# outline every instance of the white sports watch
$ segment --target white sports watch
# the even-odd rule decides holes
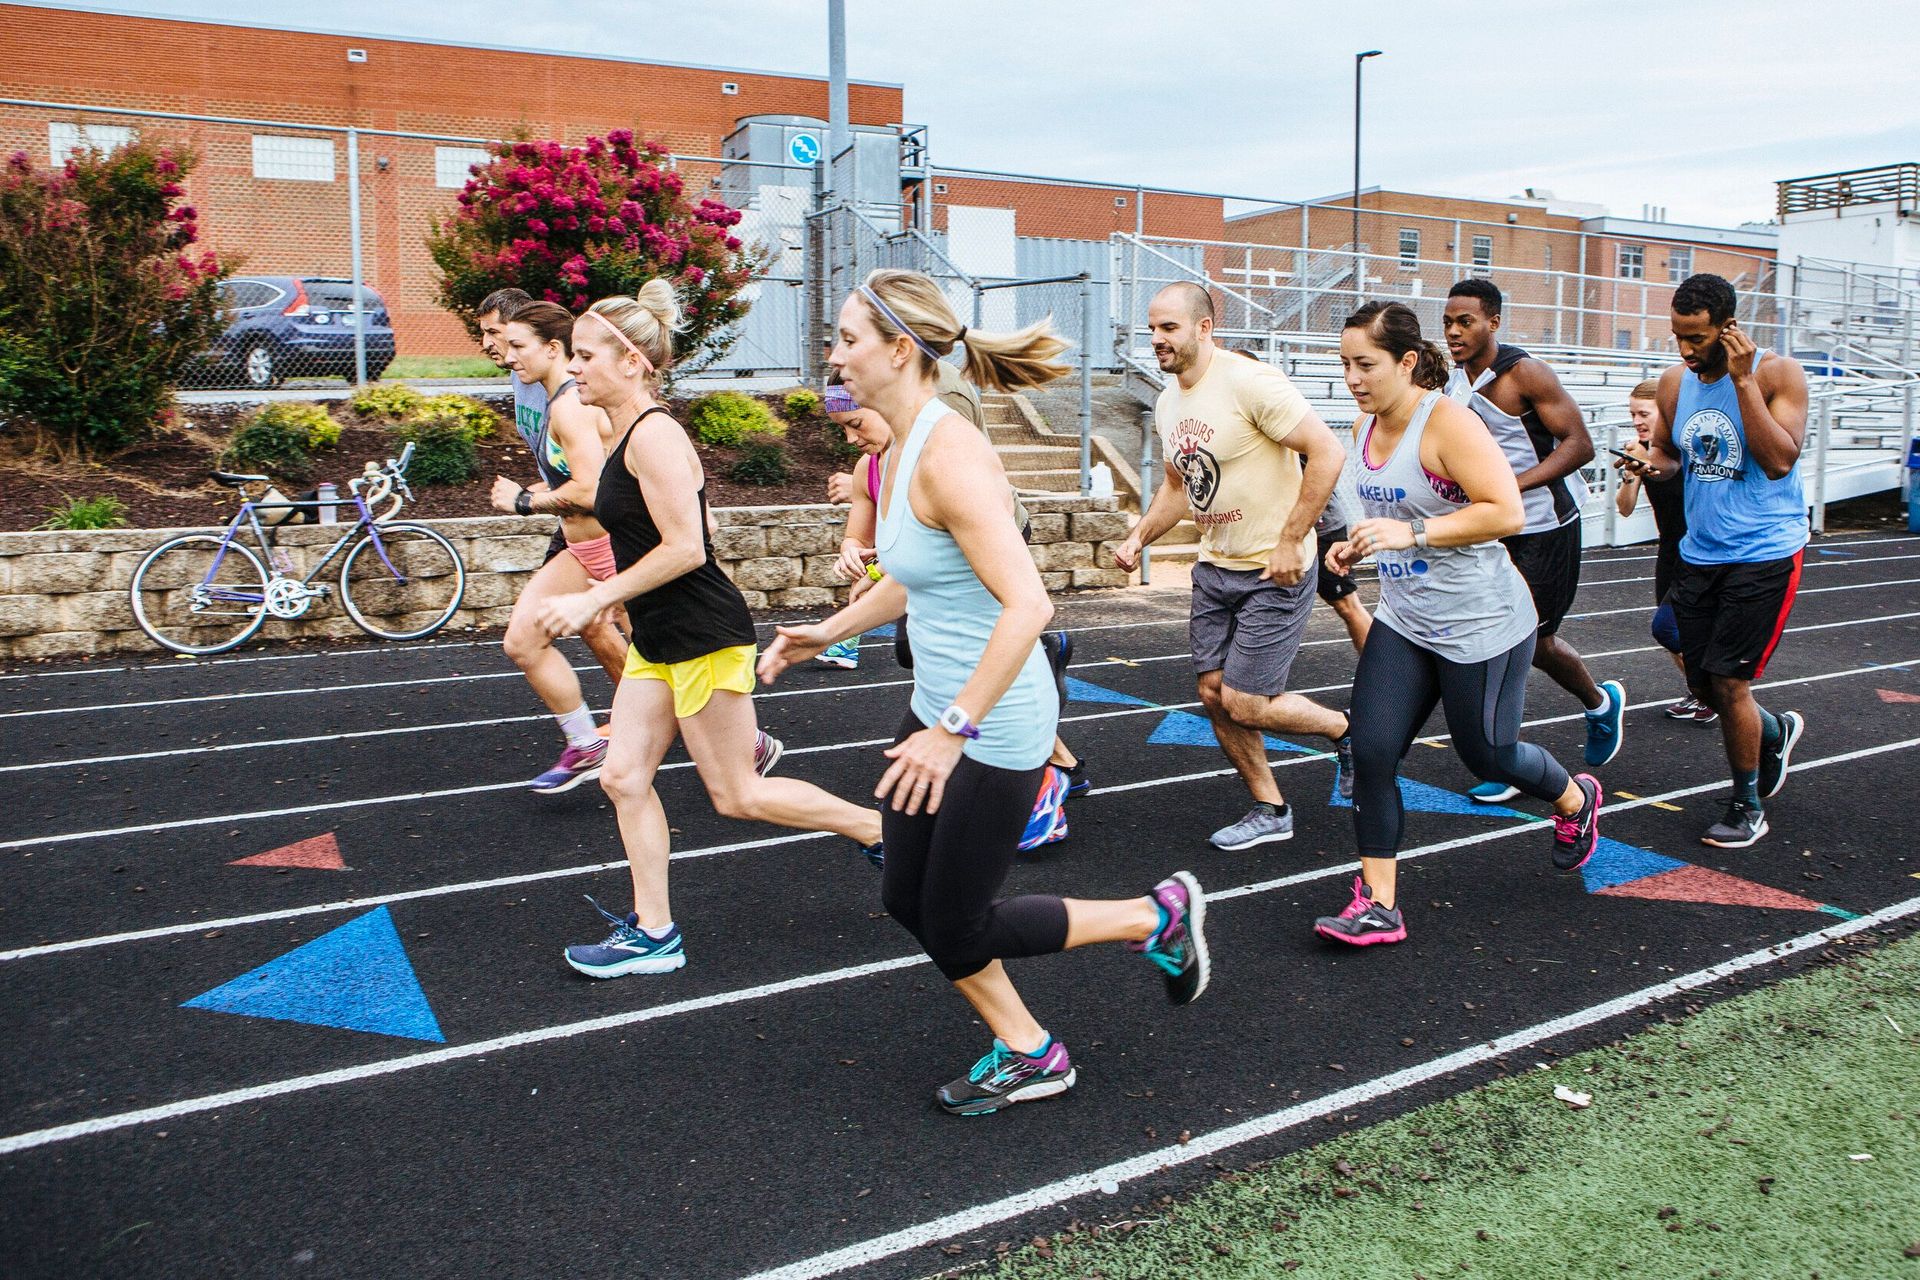
[[[981,735],[980,729],[974,724],[968,714],[957,702],[949,705],[937,720],[939,727],[952,734],[969,739],[978,740]]]
[[[1409,521],[1415,547],[1424,548],[1429,546],[1425,518],[1415,517]]]

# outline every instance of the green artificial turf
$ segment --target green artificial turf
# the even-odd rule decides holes
[[[383,374],[384,380],[442,378],[503,378],[507,375],[489,360],[478,356],[397,356]]]
[[[1603,1048],[1561,1060],[1516,1053],[1513,1066],[1550,1063],[1248,1171],[1227,1173],[1194,1198],[1108,1214],[1107,1222],[1009,1251],[983,1273],[1006,1280],[1099,1277],[1103,1280],[1214,1280],[1264,1278],[1614,1277],[1863,1280],[1920,1279],[1920,937],[1876,948],[1860,934],[1828,949],[1833,962]],[[1591,1107],[1578,1111],[1553,1097],[1556,1084],[1591,1095]]]

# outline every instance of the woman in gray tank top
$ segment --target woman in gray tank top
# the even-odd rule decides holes
[[[1364,518],[1325,554],[1329,571],[1344,572],[1365,555],[1377,558],[1381,598],[1358,665],[1353,690],[1354,816],[1361,863],[1352,901],[1341,914],[1317,919],[1315,930],[1328,939],[1358,945],[1402,941],[1407,934],[1396,896],[1396,858],[1403,818],[1397,775],[1399,764],[1436,705],[1442,706],[1453,744],[1462,761],[1480,778],[1505,782],[1554,807],[1553,865],[1567,873],[1583,865],[1595,847],[1602,789],[1590,775],[1572,776],[1540,747],[1518,740],[1537,624],[1530,593],[1498,539],[1518,531],[1524,518],[1519,490],[1503,454],[1476,415],[1440,395],[1446,364],[1437,347],[1422,339],[1414,312],[1401,304],[1375,302],[1348,317],[1340,342],[1345,380],[1363,414],[1355,424],[1355,489]]]

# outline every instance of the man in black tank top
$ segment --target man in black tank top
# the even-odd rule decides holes
[[[1459,399],[1462,384],[1473,389],[1471,405],[1485,422],[1491,417],[1524,431],[1531,451],[1516,449],[1489,420],[1489,426],[1514,466],[1529,519],[1523,533],[1502,540],[1532,593],[1540,625],[1532,664],[1578,699],[1587,713],[1585,762],[1592,767],[1608,763],[1619,750],[1626,697],[1620,681],[1597,684],[1579,654],[1557,632],[1577,593],[1580,559],[1579,470],[1594,458],[1594,448],[1581,411],[1547,364],[1498,341],[1503,301],[1499,289],[1487,280],[1474,278],[1457,282],[1449,292],[1443,317],[1446,340],[1457,369],[1447,391]],[[1472,792],[1474,799],[1491,803],[1511,798],[1507,789],[1484,784]],[[1515,453],[1530,452],[1533,464],[1524,466]],[[1552,505],[1535,495],[1543,490]]]

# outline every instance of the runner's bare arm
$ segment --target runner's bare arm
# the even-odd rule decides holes
[[[1734,381],[1748,449],[1767,477],[1777,480],[1787,475],[1799,458],[1803,447],[1808,409],[1808,390],[1804,370],[1796,360],[1777,356],[1754,370],[1755,345],[1733,321],[1723,331],[1721,341],[1727,352],[1729,372]]]
[[[530,505],[534,512],[570,516],[591,515],[600,475],[605,463],[605,446],[595,417],[600,412],[580,403],[576,396],[568,396],[554,403],[549,410],[549,430],[560,445],[571,477],[556,489],[532,494]]]
[[[1655,398],[1656,411],[1653,434],[1648,446],[1649,460],[1643,464],[1628,463],[1623,470],[1657,480],[1667,480],[1680,473],[1682,460],[1673,440],[1674,417],[1677,411],[1677,402],[1683,366],[1676,365],[1664,370],[1659,380]]]
[[[1523,493],[1569,475],[1593,460],[1595,449],[1581,410],[1547,365],[1540,360],[1529,358],[1516,365],[1509,375],[1555,441],[1554,449],[1535,465],[1518,474],[1517,483]]]
[[[1137,567],[1142,547],[1152,543],[1174,527],[1190,513],[1184,476],[1170,463],[1164,465],[1162,479],[1146,511],[1114,553],[1116,562],[1121,569],[1129,571]]]
[[[1443,397],[1435,406],[1429,419],[1422,448],[1422,461],[1434,472],[1458,485],[1470,501],[1470,506],[1427,522],[1426,531],[1430,545],[1447,547],[1480,544],[1519,533],[1524,524],[1524,510],[1517,481],[1502,451],[1475,413]]]
[[[1301,454],[1305,465],[1296,501],[1283,526],[1279,541],[1281,546],[1297,547],[1326,510],[1345,463],[1345,450],[1334,431],[1316,413],[1309,410],[1281,442]]]

